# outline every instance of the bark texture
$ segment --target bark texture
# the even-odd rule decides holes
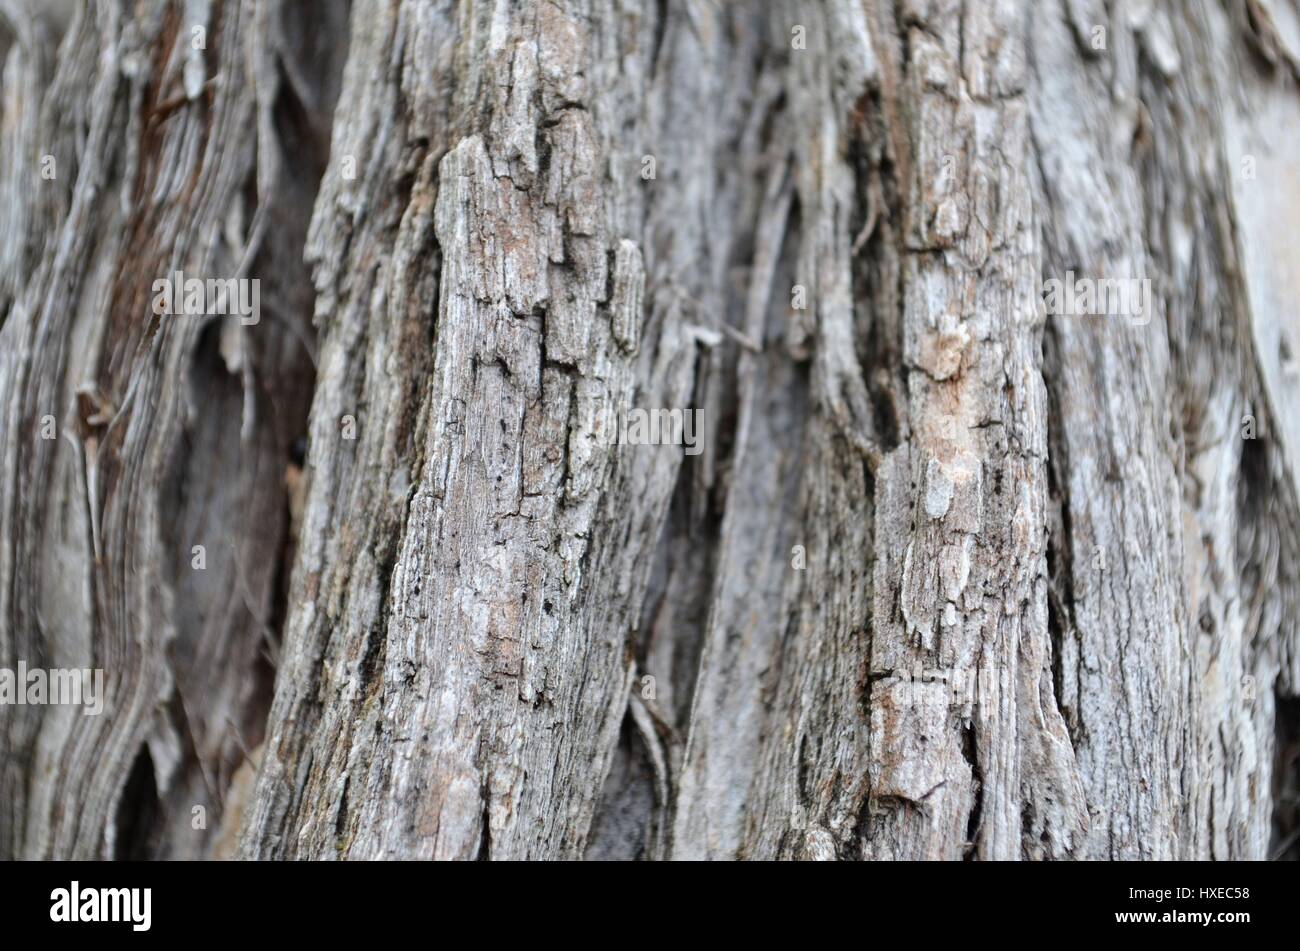
[[[176,0],[39,4],[2,0],[0,130],[0,666],[103,667],[106,709],[0,706],[0,857],[875,859],[1263,858],[1296,855],[1300,669],[1300,424],[1289,411],[1300,383],[1299,269],[1300,6],[1290,0],[846,0],[715,3],[708,0]],[[150,286],[171,272],[262,280],[262,320],[152,315]],[[1147,319],[1050,315],[1042,289],[1066,275],[1151,282]],[[634,408],[698,410],[700,451],[613,443],[622,413]],[[979,671],[979,693],[954,700],[952,680]]]

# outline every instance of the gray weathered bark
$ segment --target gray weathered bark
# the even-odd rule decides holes
[[[42,5],[2,2],[0,326],[0,666],[103,667],[108,679],[103,716],[61,707],[0,707],[0,857],[235,856],[258,858],[1257,858],[1296,853],[1300,422],[1292,419],[1300,320],[1295,303],[1300,6],[1291,0],[851,0],[747,2],[604,0],[183,0]],[[152,315],[150,286],[169,272],[262,280],[262,320]],[[1095,280],[1149,279],[1154,307],[1142,320],[1049,315],[1042,289],[1068,273]],[[621,410],[697,407],[702,450],[610,444]],[[943,682],[979,670],[994,690],[955,700]]]

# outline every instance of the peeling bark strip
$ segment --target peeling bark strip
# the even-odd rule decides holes
[[[1289,415],[1299,342],[1290,137],[1300,111],[1300,18],[1281,2],[1008,0],[703,2],[391,0],[0,3],[0,185],[0,668],[103,668],[104,715],[28,705],[0,708],[0,857],[1011,859],[1268,857],[1297,849],[1294,811],[1300,557],[1300,426]],[[1047,312],[1044,291],[1075,280],[1151,290],[1139,320]],[[180,287],[159,314],[154,283],[179,274],[213,287],[258,287],[258,321],[233,304],[190,315]],[[650,439],[628,423],[633,409],[670,426]]]

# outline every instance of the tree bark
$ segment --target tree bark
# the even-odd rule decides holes
[[[1296,856],[1300,773],[1300,537],[1296,274],[1300,192],[1289,160],[1300,136],[1300,8],[1286,0],[1068,0],[743,2],[604,0],[187,0],[46,4],[0,1],[0,209],[0,667],[101,667],[108,692],[102,716],[56,706],[0,706],[0,857],[791,859],[1224,859]],[[173,272],[262,282],[262,320],[153,315],[151,286]],[[1074,279],[1150,282],[1143,320],[1050,313],[1044,287]],[[630,408],[697,411],[699,446],[619,444],[619,424]]]

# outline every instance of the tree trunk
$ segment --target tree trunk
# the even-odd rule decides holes
[[[1300,6],[1286,0],[956,0],[748,2],[601,0],[189,0],[42,4],[0,0],[0,210],[0,666],[103,669],[104,713],[63,706],[0,706],[0,857],[1002,859],[1295,857],[1300,769],[1300,421],[1286,411],[1300,386],[1297,264]],[[173,274],[261,281],[262,319],[154,314],[153,283]],[[1053,288],[1079,280],[1149,287],[1147,305],[1111,317],[1060,314]],[[640,446],[628,418],[677,410],[685,430]]]

